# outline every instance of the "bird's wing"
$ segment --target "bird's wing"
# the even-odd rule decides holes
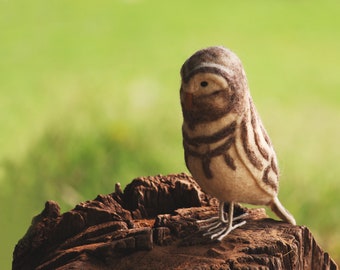
[[[279,176],[276,155],[266,131],[263,126],[262,122],[250,97],[249,99],[249,106],[245,113],[239,118],[235,144],[238,154],[245,166],[250,172],[259,185],[261,187],[267,192],[276,196],[278,189],[278,174]]]

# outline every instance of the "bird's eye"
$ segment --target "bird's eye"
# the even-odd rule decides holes
[[[203,87],[204,87],[208,86],[208,82],[207,81],[203,81],[199,84]]]

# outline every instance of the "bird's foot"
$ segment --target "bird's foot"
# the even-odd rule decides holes
[[[206,232],[202,235],[204,236],[208,236],[213,240],[217,239],[216,240],[220,241],[225,237],[233,230],[245,224],[246,222],[247,221],[243,221],[238,223],[234,225],[233,226],[231,221],[230,223],[229,220],[224,218],[222,220],[218,217],[212,217],[204,220],[200,220],[195,223],[199,224],[203,224],[208,223],[207,225],[200,226],[200,231],[204,231]],[[236,221],[241,219],[248,215],[248,213],[246,213],[234,218],[233,221]]]

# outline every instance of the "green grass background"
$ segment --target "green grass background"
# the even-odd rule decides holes
[[[94,198],[98,193],[106,194],[113,191],[114,183],[118,181],[125,185],[136,176],[173,173],[185,171],[181,142],[181,115],[179,101],[179,69],[184,60],[198,49],[211,45],[224,45],[235,51],[242,60],[246,70],[253,98],[277,151],[281,169],[280,200],[296,217],[298,224],[308,226],[322,247],[340,263],[340,207],[339,203],[340,151],[340,1],[179,1],[163,2],[154,0],[98,1],[35,0],[29,1],[0,0],[0,222],[1,228],[0,269],[10,269],[14,245],[23,236],[33,217],[41,211],[46,200],[57,200],[65,212],[78,202]]]

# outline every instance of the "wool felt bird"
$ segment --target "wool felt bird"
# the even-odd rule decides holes
[[[294,217],[283,207],[278,198],[279,171],[275,151],[255,107],[249,91],[246,75],[241,62],[237,55],[228,49],[220,46],[215,46],[199,50],[186,60],[181,69],[181,80],[180,95],[183,118],[182,130],[185,161],[190,172],[204,191],[214,196],[220,201],[219,216],[205,221],[209,224],[204,227],[207,235],[214,239],[221,240],[234,229],[243,225],[245,221],[233,224],[235,220],[242,219],[242,217],[233,218],[233,211],[235,202],[270,206],[273,212],[283,220],[292,224],[296,224]],[[229,212],[224,213],[224,203],[229,203]]]

